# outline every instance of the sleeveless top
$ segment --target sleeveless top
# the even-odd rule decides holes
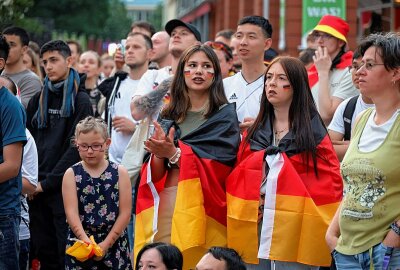
[[[381,145],[374,150],[369,152],[363,152],[359,150],[359,144],[360,138],[367,124],[369,118],[374,109],[370,108],[361,117],[355,128],[354,134],[346,154],[341,165],[341,173],[344,181],[345,195],[340,209],[339,222],[341,234],[339,238],[336,250],[341,253],[348,255],[354,255],[365,251],[382,241],[388,232],[390,224],[400,217],[400,211],[398,207],[400,204],[400,166],[398,166],[398,157],[400,157],[400,115],[398,115],[390,130]]]
[[[93,177],[83,168],[82,161],[72,166],[75,175],[75,179],[77,190],[79,215],[84,229],[89,231],[93,230],[110,231],[119,213],[119,197],[118,180],[119,176],[118,171],[118,165],[110,161],[108,166],[98,179]]]

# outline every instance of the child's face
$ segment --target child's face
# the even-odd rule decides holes
[[[110,144],[110,139],[104,139],[101,133],[93,130],[85,134],[81,133],[77,136],[76,141],[76,145],[78,149],[80,157],[86,164],[94,166],[100,163],[105,157],[105,152]]]
[[[109,60],[104,60],[102,64],[102,72],[103,72],[105,77],[107,78],[109,77],[111,73],[114,68],[115,64],[113,60],[111,59],[107,59]]]

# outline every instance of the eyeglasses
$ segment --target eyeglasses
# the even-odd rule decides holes
[[[357,71],[361,69],[364,65],[365,67],[365,69],[369,71],[375,66],[380,65],[384,65],[383,63],[379,63],[367,62],[361,62],[357,69]]]
[[[105,141],[101,144],[85,145],[77,144],[77,147],[78,151],[85,152],[89,150],[89,148],[91,148],[93,152],[94,151],[98,151],[102,150],[103,146],[105,142]]]
[[[316,32],[318,33],[313,33],[312,36],[315,40],[319,40],[317,39],[320,38],[324,41],[325,41],[333,37],[333,36],[326,33],[320,33]]]
[[[221,42],[218,42],[208,41],[203,44],[209,46],[212,48],[217,50],[221,50],[224,51],[224,52],[229,59],[231,59],[233,58],[232,54],[232,50],[225,44]]]
[[[361,66],[359,64],[355,63],[354,63],[350,66],[348,66],[348,70],[350,74],[351,73],[358,70]]]

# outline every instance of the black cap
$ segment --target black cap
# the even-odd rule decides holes
[[[182,21],[177,19],[173,19],[169,21],[168,21],[165,26],[165,30],[170,36],[172,32],[176,27],[181,26],[187,27],[194,35],[197,40],[200,41],[201,41],[201,35],[197,28],[193,25]]]
[[[269,64],[273,59],[279,55],[277,51],[272,48],[268,48],[270,49],[264,51],[264,64],[269,65]]]

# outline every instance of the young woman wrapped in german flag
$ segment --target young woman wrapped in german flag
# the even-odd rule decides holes
[[[319,269],[319,266],[329,266],[331,260],[330,253],[325,242],[325,233],[342,197],[342,180],[339,173],[339,163],[326,129],[316,108],[310,91],[305,67],[298,59],[290,57],[280,57],[272,61],[267,70],[265,78],[265,89],[262,95],[260,111],[254,123],[247,131],[239,149],[237,165],[226,182],[227,196],[227,227],[228,247],[236,249],[248,264],[246,269]]]
[[[159,121],[154,123],[155,127],[153,135],[144,143],[147,151],[151,153],[150,158],[144,165],[138,191],[136,214],[135,237],[135,251],[140,250],[147,242],[160,241],[174,244],[181,250],[184,257],[184,269],[193,268],[210,246],[226,246],[226,197],[225,182],[235,162],[240,139],[240,133],[234,103],[229,105],[224,93],[220,68],[217,57],[212,48],[202,45],[196,45],[187,49],[181,57],[170,89],[171,99],[161,113]]]

